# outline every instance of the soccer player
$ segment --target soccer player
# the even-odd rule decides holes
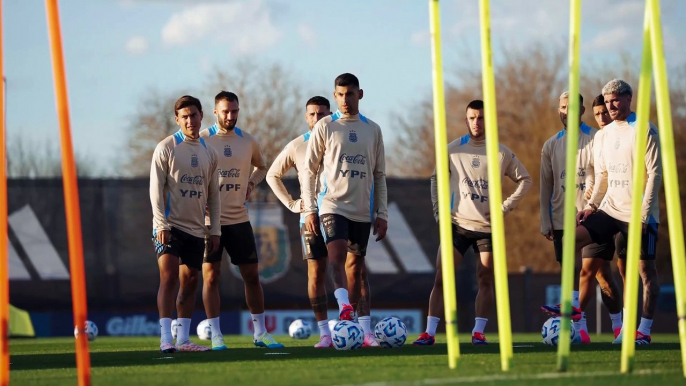
[[[322,234],[326,243],[336,289],[334,293],[338,303],[340,320],[354,320],[355,306],[362,300],[362,275],[372,222],[377,241],[383,239],[387,231],[387,198],[383,136],[380,128],[376,123],[359,113],[359,101],[364,96],[357,77],[346,72],[335,79],[334,97],[339,109],[336,113],[322,119],[313,127],[308,143],[305,159],[305,169],[302,173],[302,195],[306,230],[316,235]],[[369,315],[361,315],[369,311],[368,306],[358,308],[360,322],[365,330],[365,341],[371,330]],[[319,194],[315,190],[318,177],[321,185]]]
[[[605,103],[613,122],[604,128],[600,141],[594,145],[598,147],[596,163],[596,184],[591,198],[582,212],[577,214],[576,243],[576,255],[580,255],[582,248],[594,242],[598,243],[611,242],[614,235],[619,233],[626,238],[632,209],[631,205],[633,184],[633,156],[635,136],[636,114],[631,111],[632,90],[630,85],[622,80],[614,79],[606,84],[602,90]],[[645,166],[647,177],[641,210],[642,234],[640,273],[643,284],[643,309],[641,321],[635,337],[636,344],[651,344],[650,330],[660,288],[655,264],[657,233],[659,218],[658,193],[661,182],[662,167],[659,152],[658,132],[656,126],[650,123],[646,149]],[[625,275],[625,265],[620,252],[619,269],[623,279]],[[614,342],[619,344],[622,340],[621,332]]]
[[[221,234],[220,247],[213,253],[208,253],[205,257],[203,267],[203,299],[212,331],[212,350],[226,350],[219,323],[220,301],[218,288],[223,250],[227,251],[232,263],[238,267],[243,279],[247,306],[251,313],[254,330],[254,343],[256,347],[283,348],[282,344],[277,343],[266,330],[264,311],[264,299],[263,290],[259,279],[257,250],[252,227],[250,223],[246,204],[254,187],[264,179],[267,169],[256,138],[236,127],[239,111],[239,99],[233,92],[222,91],[216,95],[214,113],[217,119],[216,124],[200,133],[209,147],[215,149],[218,155],[218,166],[217,171],[221,204]]]
[[[466,122],[468,129],[468,134],[448,144],[451,199],[452,226],[455,266],[457,266],[470,247],[480,257],[477,263],[477,271],[478,291],[475,303],[475,324],[472,334],[472,344],[477,345],[487,345],[484,331],[494,299],[494,281],[489,203],[489,187],[485,141],[484,103],[480,100],[473,100],[466,106]],[[509,148],[500,143],[499,152],[501,172],[517,184],[516,190],[500,205],[504,214],[511,212],[530,188],[532,180],[524,166]],[[412,344],[422,346],[435,345],[435,334],[443,309],[443,287],[440,247],[435,264],[437,268],[434,285],[430,295],[426,331]],[[438,198],[435,171],[431,178],[431,192],[434,215],[438,223]]]
[[[292,167],[298,171],[298,180],[303,187],[305,175],[299,172],[306,170],[305,156],[312,129],[320,119],[331,114],[329,101],[325,98],[320,96],[314,96],[307,101],[305,118],[310,131],[289,142],[284,149],[276,158],[269,169],[266,180],[279,200],[293,212],[300,214],[300,222],[301,242],[303,249],[303,258],[308,262],[308,293],[310,301],[320,332],[320,341],[313,347],[318,348],[333,347],[332,340],[327,318],[327,296],[325,286],[325,281],[328,255],[326,245],[322,236],[310,232],[305,228],[302,202],[301,198],[295,199],[289,194],[281,179]]]
[[[564,222],[564,205],[566,162],[567,116],[569,93],[564,91],[559,98],[558,112],[564,128],[545,142],[541,154],[540,204],[541,232],[548,240],[553,241],[556,260],[561,264],[562,260],[562,241]],[[613,278],[610,264],[614,254],[614,243],[605,243],[601,244],[591,244],[583,249],[582,272],[592,271],[585,268],[592,265],[594,272],[598,271],[597,277],[602,289],[603,299],[609,311],[616,337],[621,329],[621,300],[618,294],[619,289]],[[581,106],[580,111],[580,124],[578,142],[576,180],[576,200],[575,205],[578,211],[582,210],[587,202],[584,196],[587,186],[591,185],[594,179],[593,140],[598,131],[581,122],[581,117],[584,113],[583,97],[579,95]],[[585,314],[581,313],[579,291],[575,290],[573,294],[573,319],[578,320],[574,327],[579,331],[580,343],[590,343],[586,322]],[[554,315],[560,315],[560,304],[552,306],[546,305],[541,308]],[[582,276],[581,280],[585,282],[584,286],[579,288],[583,291],[590,291],[592,277]],[[589,295],[584,298],[590,300]]]
[[[209,235],[207,246],[210,252],[218,249],[220,232],[219,221],[220,207],[218,185],[215,176],[217,165],[217,155],[199,135],[203,114],[200,100],[187,95],[177,99],[174,107],[176,123],[180,126],[180,130],[162,141],[157,145],[152,158],[150,177],[150,196],[153,213],[153,240],[157,254],[160,273],[160,284],[157,301],[160,318],[161,337],[160,352],[171,353],[178,351],[209,351],[207,347],[197,345],[189,340],[191,317],[195,302],[195,293],[205,247],[205,237],[208,232],[204,216],[206,205],[209,212]],[[179,280],[181,285],[176,299],[177,321],[177,345],[173,345],[171,327],[174,310],[174,293]]]

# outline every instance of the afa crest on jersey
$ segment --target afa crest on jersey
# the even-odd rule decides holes
[[[191,157],[191,167],[195,168],[198,167],[199,163],[198,160],[198,156],[195,154],[194,153]]]
[[[232,155],[232,151],[229,144],[224,147],[224,156],[227,157],[231,157]]]
[[[357,136],[355,131],[353,130],[352,129],[349,133],[349,141],[354,143],[357,142]]]
[[[615,150],[616,149],[619,149],[620,145],[620,141],[618,138],[614,145]]]
[[[471,163],[472,168],[476,169],[480,167],[480,159],[478,158],[473,158],[473,159]]]

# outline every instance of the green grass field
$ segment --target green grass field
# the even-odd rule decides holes
[[[501,372],[496,333],[489,333],[491,345],[478,347],[471,346],[468,336],[461,336],[461,355],[457,370],[448,370],[444,336],[439,336],[435,347],[414,347],[407,345],[398,349],[369,348],[345,352],[328,349],[314,349],[315,336],[306,341],[279,337],[288,347],[280,350],[255,349],[249,337],[225,337],[230,350],[221,352],[159,354],[158,338],[116,338],[102,337],[90,343],[93,385],[203,385],[208,384],[253,385],[414,385],[473,384],[523,385],[542,384],[568,385],[645,385],[649,383],[669,385],[686,384],[682,375],[678,337],[674,335],[653,335],[654,344],[648,347],[638,346],[636,352],[636,369],[633,375],[619,374],[620,346],[610,344],[611,336],[590,336],[596,343],[586,346],[573,346],[569,372],[561,374],[555,371],[556,357],[555,348],[542,345],[539,334],[514,334],[514,368],[508,373]],[[75,385],[76,381],[74,342],[69,338],[11,340],[11,380],[13,385]]]

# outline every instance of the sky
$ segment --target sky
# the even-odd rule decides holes
[[[152,88],[163,93],[201,87],[214,67],[228,70],[239,61],[247,59],[261,65],[281,63],[312,92],[331,98],[334,78],[345,71],[357,75],[365,92],[360,108],[362,113],[379,123],[388,144],[394,140],[394,116],[411,114],[413,105],[431,96],[431,59],[428,6],[427,0],[229,0],[225,1],[181,0],[63,0],[59,3],[67,74],[72,131],[75,151],[90,158],[108,175],[122,175],[119,165],[125,160],[132,119],[142,100]],[[37,0],[3,1],[3,27],[5,76],[7,80],[7,130],[10,138],[38,138],[59,141],[44,1]],[[569,2],[557,0],[491,0],[491,12],[494,61],[498,62],[504,48],[523,49],[532,44],[567,45],[569,25]],[[581,62],[592,61],[609,66],[618,65],[622,52],[640,57],[644,2],[639,0],[595,0],[582,2]],[[441,13],[444,65],[448,81],[450,67],[466,60],[480,61],[478,0],[441,0]],[[686,62],[686,24],[681,22],[686,16],[686,2],[681,0],[661,0],[665,55],[668,67],[683,66]]]

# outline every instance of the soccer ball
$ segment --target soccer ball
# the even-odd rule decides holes
[[[171,325],[171,333],[173,338],[176,339],[177,337],[177,327],[178,323],[176,319],[173,319]]]
[[[338,320],[333,319],[328,321],[329,329],[331,331],[333,331],[335,327],[338,322]]]
[[[335,326],[332,332],[332,336],[333,346],[338,350],[354,350],[362,347],[364,338],[364,334],[361,326],[355,322],[349,321],[339,321]]]
[[[204,340],[211,340],[212,336],[212,332],[211,327],[209,323],[209,320],[205,319],[198,324],[197,329],[196,331],[199,339]]]
[[[560,332],[562,325],[561,317],[550,317],[544,324],[541,332],[544,344],[548,345],[557,346]],[[575,340],[578,333],[574,327],[573,322],[570,325],[570,338],[572,342]]]
[[[404,323],[396,317],[387,317],[376,324],[374,331],[375,340],[378,342],[381,347],[388,348],[394,348],[401,347],[406,342],[407,336],[407,329]]]
[[[306,322],[301,319],[296,319],[290,324],[289,329],[289,334],[292,338],[297,339],[305,339],[309,338],[312,332],[310,325]]]
[[[98,328],[94,322],[90,321],[86,321],[85,324],[85,331],[88,337],[88,341],[93,341],[98,335]],[[78,330],[78,326],[75,326],[74,332],[74,336],[77,337],[79,331]]]

